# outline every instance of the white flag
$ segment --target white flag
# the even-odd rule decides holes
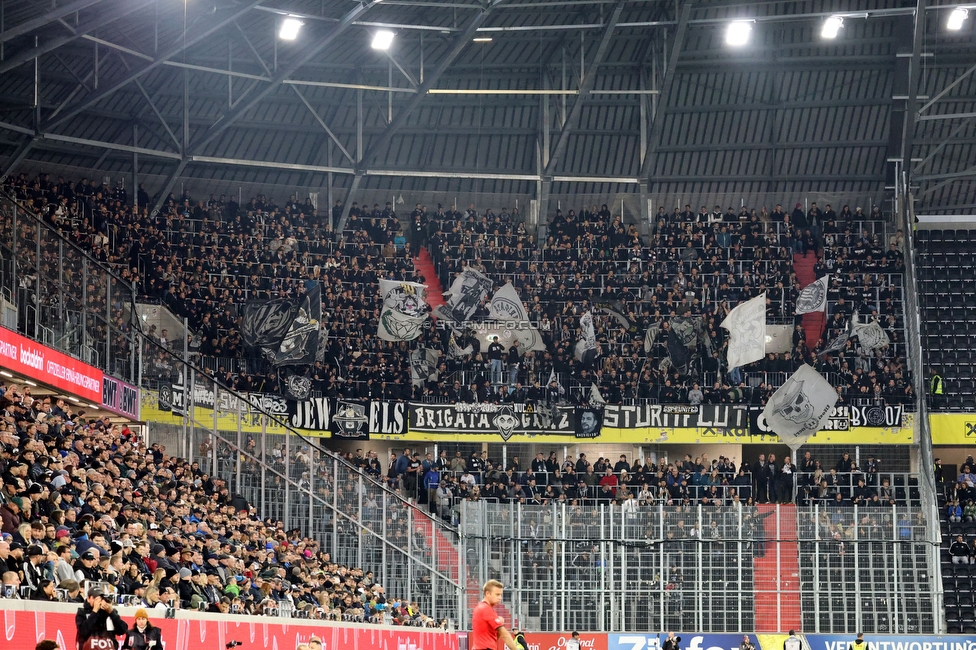
[[[858,338],[860,346],[866,351],[871,352],[876,349],[885,348],[890,344],[890,340],[887,334],[877,321],[873,321],[868,324],[859,324],[854,326],[854,333]]]
[[[821,428],[829,417],[838,398],[836,391],[813,367],[804,364],[771,396],[762,414],[767,428],[775,433],[794,451]]]
[[[728,364],[729,368],[741,367],[745,365],[762,359],[765,355],[766,331],[765,313],[766,303],[766,293],[762,294],[735,307],[720,325],[730,333],[727,355]]]
[[[594,355],[589,353],[595,352],[597,345],[592,313],[588,310],[580,319],[581,338],[577,343],[574,350],[574,354],[578,360],[583,361],[587,359],[591,362]]]
[[[491,318],[495,320],[519,323],[512,333],[519,341],[519,348],[522,353],[532,350],[544,351],[546,347],[538,330],[530,324],[526,310],[514,286],[509,282],[496,292],[489,303],[489,313]]]
[[[606,404],[606,401],[603,397],[596,383],[594,381],[591,385],[588,398],[588,402],[594,406],[598,405],[602,406]]]
[[[426,285],[410,282],[401,282],[379,279],[382,306],[377,333],[379,338],[388,341],[402,341],[413,340],[420,336],[423,325],[428,317],[424,295]]]
[[[827,297],[829,278],[829,274],[806,286],[799,294],[797,298],[796,305],[795,314],[798,315],[815,312],[825,311],[827,306]]]

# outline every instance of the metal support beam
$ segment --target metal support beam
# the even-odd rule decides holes
[[[252,88],[241,96],[233,109],[226,113],[211,127],[207,130],[196,144],[194,153],[200,153],[203,148],[234,123],[304,65],[310,61],[347,29],[354,21],[375,4],[376,0],[358,4],[350,11],[320,39],[303,50],[301,54],[285,67],[277,69],[269,84],[265,85],[256,90]]]
[[[292,85],[291,88],[299,97],[312,115],[332,140],[338,147],[343,154],[351,163],[355,164],[356,160],[352,156],[318,113],[297,86]]]
[[[912,167],[911,172],[913,174],[919,171],[943,149],[950,143],[956,143],[957,136],[966,128],[971,125],[971,120],[965,120],[956,125],[948,137],[943,140],[935,147],[920,161]]]
[[[551,177],[565,154],[568,144],[570,134],[577,124],[582,110],[582,106],[595,84],[600,65],[607,52],[625,3],[621,1],[616,3],[605,27],[598,46],[588,66],[588,71],[583,74],[579,88],[579,93],[570,110],[559,134],[554,148],[543,173],[544,177]]]
[[[693,6],[690,1],[683,5],[677,26],[671,52],[667,64],[659,89],[658,104],[651,127],[649,137],[649,147],[640,170],[639,177],[649,179],[657,158],[657,151],[663,139],[662,132],[663,124],[673,85],[680,53],[683,45]]]
[[[437,82],[450,65],[470,42],[477,30],[486,20],[494,8],[498,6],[501,0],[497,0],[484,9],[470,21],[464,31],[456,38],[450,51],[425,78],[416,95],[411,98],[362,157],[361,165],[367,165],[378,156],[381,151],[388,147],[394,135],[403,126],[410,115],[420,104],[424,99],[428,92]]]
[[[172,173],[168,178],[161,191],[150,212],[151,215],[156,215],[164,204],[168,195],[172,190],[176,182],[185,169],[188,163],[188,159],[184,158],[177,165]]]
[[[198,30],[189,33],[176,44],[170,47],[158,56],[155,60],[144,63],[136,67],[120,79],[91,94],[69,110],[64,113],[57,119],[44,124],[44,130],[50,130],[82,112],[151,70],[161,65],[167,60],[202,41],[243,15],[264,0],[247,0],[246,4],[240,5],[229,11],[218,11],[217,15]]]
[[[4,43],[13,39],[27,34],[48,24],[87,8],[99,3],[103,0],[76,0],[75,2],[57,7],[46,13],[33,19],[17,25],[7,30],[0,33],[0,43]]]
[[[23,143],[19,147],[3,169],[0,177],[7,178],[11,173],[22,161],[32,149],[37,139],[33,137]]]
[[[388,49],[387,51],[387,55],[392,63],[403,75],[414,89],[420,84],[417,81],[393,55]]]
[[[976,65],[973,65],[960,75],[951,83],[944,88],[919,109],[917,113],[921,114],[925,112],[933,105],[949,92],[963,81],[974,72],[976,72]]]
[[[916,118],[917,112],[917,97],[921,74],[922,49],[924,44],[925,30],[925,14],[927,0],[917,0],[917,7],[914,23],[913,46],[912,55],[910,61],[908,85],[908,98],[906,102],[901,152],[902,168],[910,172],[913,153],[915,135],[917,128]],[[911,184],[911,180],[909,175],[909,187]]]
[[[340,238],[349,216],[351,204],[356,197],[363,177],[361,173],[356,173],[349,188],[343,203],[341,217],[334,233],[334,237],[338,241]],[[331,210],[331,206],[328,208]]]
[[[976,116],[976,112],[968,112],[966,113],[943,114],[937,115],[920,115],[917,119],[920,121],[950,120],[955,119],[970,119]]]

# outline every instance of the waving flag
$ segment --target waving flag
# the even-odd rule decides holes
[[[765,318],[766,294],[762,293],[758,296],[739,305],[732,310],[720,326],[729,331],[730,335],[727,353],[728,364],[729,368],[741,367],[745,365],[762,359],[765,355],[766,323]]]
[[[827,306],[827,295],[828,291],[829,275],[827,275],[806,286],[799,294],[797,298],[796,305],[795,314],[798,315],[815,312],[825,311]]]
[[[794,451],[823,427],[839,397],[833,387],[811,366],[804,364],[771,396],[762,414],[769,429],[776,433]]]
[[[426,285],[410,282],[400,282],[380,279],[379,284],[383,304],[379,321],[377,334],[379,338],[388,341],[404,341],[413,340],[420,336],[423,325],[428,318],[424,296]]]

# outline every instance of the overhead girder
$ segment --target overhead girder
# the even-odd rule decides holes
[[[44,131],[53,129],[92,106],[164,62],[203,40],[258,5],[262,0],[247,0],[245,3],[229,10],[218,10],[218,15],[204,26],[187,33],[184,37],[157,56],[154,60],[135,65],[129,73],[99,90],[91,93],[77,104],[55,119],[49,119],[41,125]]]

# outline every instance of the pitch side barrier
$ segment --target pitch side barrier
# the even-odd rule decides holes
[[[209,614],[187,611],[176,611],[173,618],[165,618],[165,610],[148,609],[151,624],[162,629],[163,650],[224,650],[231,641],[238,641],[237,650],[273,649],[290,650],[316,636],[322,641],[324,650],[458,650],[458,634],[438,629],[318,621],[255,616]],[[5,600],[0,599],[4,627],[0,633],[0,648],[15,650],[31,650],[40,639],[53,639],[61,650],[75,649],[75,614],[81,605]],[[131,628],[134,623],[135,607],[120,607],[118,611]]]
[[[976,636],[962,635],[865,635],[867,650],[973,650],[976,646]],[[717,634],[700,634],[675,632],[681,639],[679,650],[739,650],[744,636],[748,637],[757,650],[782,650],[784,641],[789,637],[785,633]],[[580,647],[586,650],[660,650],[668,634],[638,633],[594,633],[580,632]],[[846,650],[855,639],[855,635],[815,634],[801,635],[805,641],[804,646],[810,650]],[[571,640],[571,632],[561,633],[539,633],[525,631],[529,650],[563,650]]]

